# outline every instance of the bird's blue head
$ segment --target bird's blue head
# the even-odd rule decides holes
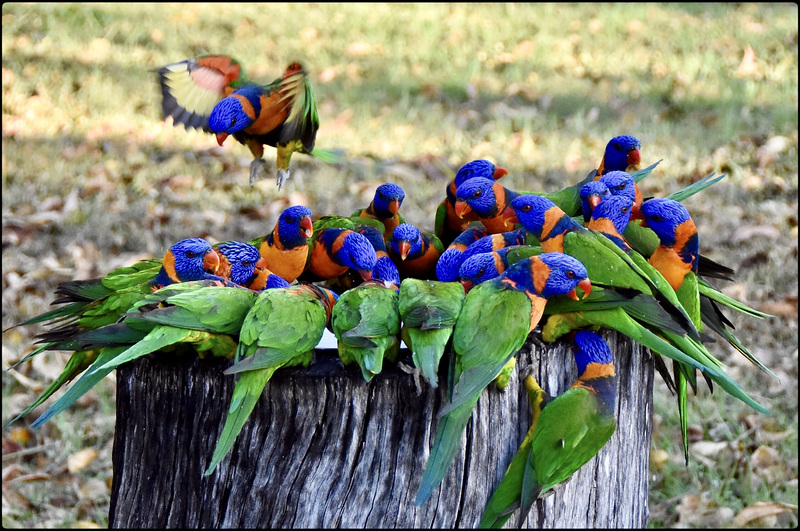
[[[622,195],[630,198],[632,202],[636,200],[636,194],[635,181],[631,175],[625,171],[611,171],[602,176],[598,181],[605,184],[612,195]]]
[[[375,213],[379,219],[383,219],[391,217],[397,214],[405,196],[404,190],[398,185],[391,183],[384,183],[377,188],[372,202]]]
[[[381,251],[386,252],[387,250],[384,238],[382,232],[378,229],[370,225],[362,224],[364,225],[357,225],[355,231],[365,236],[372,244],[376,252]]]
[[[662,198],[654,198],[642,203],[640,210],[645,220],[644,224],[656,233],[661,243],[669,247],[675,246],[678,240],[682,239],[679,234],[680,229],[688,229],[691,221],[691,227],[694,228],[694,224],[688,211],[681,203],[670,199]],[[696,234],[696,227],[694,231]]]
[[[592,212],[599,203],[612,195],[605,183],[603,183],[601,179],[597,181],[592,181],[583,186],[580,191],[581,206],[584,220],[585,222],[591,219]]]
[[[267,278],[266,284],[264,288],[265,289],[285,288],[290,286],[290,283],[278,275],[273,273],[270,273]]]
[[[470,162],[461,167],[455,176],[454,181],[456,188],[465,182],[465,181],[474,177],[479,177],[492,180],[496,180],[509,173],[507,170],[494,164],[487,160],[483,159],[478,159]]]
[[[297,205],[286,208],[280,215],[276,225],[277,235],[282,245],[286,249],[291,249],[301,245],[306,245],[309,238],[313,235],[312,212],[309,208],[300,205]]]
[[[625,170],[630,166],[638,166],[640,162],[640,151],[641,145],[638,139],[632,136],[626,135],[621,135],[611,139],[606,146],[603,158],[601,175],[611,171]]]
[[[244,286],[249,285],[257,266],[260,262],[261,267],[266,268],[266,262],[260,255],[258,248],[246,242],[234,241],[220,243],[215,250],[220,256],[221,266],[226,262],[229,269],[229,274],[225,275],[218,271],[219,275],[229,279],[237,284]]]
[[[548,212],[557,212],[558,208],[550,199],[541,196],[529,194],[518,196],[511,201],[511,205],[515,212],[518,220],[527,231],[534,235],[537,239],[541,239],[542,234],[548,217]]]
[[[631,210],[633,202],[629,197],[623,196],[611,196],[601,201],[594,209],[591,216],[592,220],[603,219],[607,219],[611,221],[617,233],[622,234],[629,223],[631,216]]]
[[[450,282],[458,280],[459,272],[459,268],[463,261],[463,251],[455,248],[451,248],[444,251],[440,256],[437,262],[436,269],[436,276],[439,281],[446,282]]]
[[[192,238],[182,240],[173,245],[166,254],[162,263],[163,267],[175,282],[182,282],[203,279],[206,275],[215,273],[220,263],[219,257],[208,242],[201,238]]]
[[[372,279],[373,269],[377,260],[376,252],[372,244],[365,236],[356,232],[349,232],[345,237],[343,242],[336,254],[340,261],[346,266],[359,272],[364,281]]]
[[[459,202],[465,202],[479,217],[489,217],[496,207],[496,197],[493,188],[494,184],[494,180],[481,177],[474,177],[463,182],[456,190],[456,213],[459,214]]]
[[[421,233],[415,225],[407,223],[402,223],[395,228],[392,234],[390,245],[394,251],[399,255],[402,260],[406,260],[410,256],[417,256],[422,250],[423,241]]]
[[[582,330],[575,333],[573,339],[573,349],[579,375],[583,375],[590,363],[603,364],[603,365],[613,363],[613,355],[607,343],[596,333],[586,330]]]
[[[372,275],[372,280],[377,280],[382,282],[388,287],[393,284],[397,290],[401,283],[400,275],[397,267],[390,257],[386,256],[381,257],[377,258]]]
[[[500,255],[495,252],[487,252],[473,255],[464,260],[459,269],[459,280],[464,286],[467,291],[473,286],[481,283],[496,277],[500,274],[498,267],[498,263],[502,263]]]
[[[260,112],[260,94],[256,94],[257,88],[248,86],[235,92],[219,101],[214,107],[209,117],[209,129],[217,135],[218,142],[221,146],[227,136],[239,132],[253,124]]]
[[[561,253],[543,253],[537,256],[549,269],[544,286],[540,293],[543,297],[548,298],[555,295],[566,295],[575,300],[579,300],[575,288],[580,286],[584,292],[584,298],[588,296],[591,290],[591,284],[588,278],[588,273],[584,265],[572,256]]]

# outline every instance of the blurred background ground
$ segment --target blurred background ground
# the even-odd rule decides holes
[[[795,4],[621,4],[617,5],[331,4],[2,4],[2,234],[3,328],[47,310],[58,282],[99,276],[144,257],[161,256],[174,240],[198,236],[213,242],[265,235],[285,207],[304,203],[317,215],[346,214],[367,205],[379,183],[393,180],[407,191],[402,210],[407,220],[429,229],[449,176],[467,161],[485,157],[509,170],[505,187],[554,191],[574,182],[597,165],[606,142],[616,134],[632,134],[641,139],[643,164],[664,160],[641,185],[646,195],[664,196],[712,172],[728,174],[722,182],[686,202],[698,226],[702,253],[737,270],[736,282],[720,285],[724,292],[775,316],[764,320],[732,317],[738,338],[779,377],[760,373],[729,346],[717,342],[709,347],[747,391],[772,412],[762,416],[721,392],[710,394],[705,386],[691,400],[691,465],[684,468],[675,401],[657,380],[650,499],[650,527],[788,527],[797,525],[797,462],[798,18]],[[213,137],[159,121],[159,94],[152,69],[206,52],[229,54],[239,59],[252,79],[271,82],[295,59],[309,70],[321,114],[317,146],[346,149],[346,162],[333,167],[299,154],[292,159],[292,178],[280,193],[271,180],[248,186],[249,151],[232,141],[219,148]],[[106,527],[114,421],[114,382],[111,376],[78,403],[34,432],[26,427],[44,408],[3,431],[3,527]],[[67,357],[54,351],[3,374],[3,422],[30,403],[60,371]],[[33,336],[43,329],[32,326],[3,333],[4,370],[32,350]],[[265,158],[272,164],[275,151],[267,147]]]

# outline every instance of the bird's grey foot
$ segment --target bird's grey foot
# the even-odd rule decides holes
[[[416,394],[417,396],[421,394],[423,389],[422,382],[425,379],[423,371],[420,369],[400,362],[396,365],[403,371],[413,376],[414,383],[416,388]]]
[[[290,175],[289,170],[278,169],[277,176],[277,184],[280,191],[284,183],[289,179]]]
[[[259,178],[259,172],[264,172],[265,177],[267,175],[265,165],[266,167],[266,161],[262,158],[254,158],[250,166],[250,182],[251,188]]]

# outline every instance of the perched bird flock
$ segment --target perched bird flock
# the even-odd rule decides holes
[[[486,507],[481,527],[501,527],[518,508],[524,516],[538,497],[565,480],[598,453],[615,431],[614,405],[616,390],[614,355],[597,331],[610,327],[654,351],[657,369],[677,397],[687,461],[688,389],[697,390],[698,375],[759,411],[766,411],[731,378],[705,345],[716,333],[765,372],[771,372],[737,340],[723,309],[761,318],[768,316],[716,290],[710,279],[732,280],[734,271],[699,254],[699,233],[682,201],[724,178],[713,174],[666,198],[644,198],[638,184],[658,163],[639,171],[641,143],[633,136],[618,136],[609,141],[599,165],[585,179],[553,194],[509,189],[499,180],[509,172],[484,159],[467,162],[445,187],[445,196],[432,218],[432,232],[409,222],[400,213],[406,192],[394,182],[379,185],[370,204],[350,215],[316,215],[300,204],[284,209],[269,234],[249,240],[212,244],[200,238],[181,239],[159,259],[144,260],[97,279],[60,283],[54,309],[16,325],[48,324],[35,349],[19,364],[48,349],[73,352],[60,377],[8,424],[29,414],[69,381],[81,377],[32,424],[35,428],[70,405],[121,364],[155,352],[188,353],[234,360],[224,375],[237,379],[224,426],[205,473],[210,475],[229,452],[272,375],[282,367],[309,366],[326,327],[335,335],[342,364],[356,366],[367,383],[380,374],[385,364],[396,362],[403,341],[421,377],[435,389],[445,369],[448,400],[438,414],[435,437],[416,497],[417,506],[426,503],[447,473],[466,425],[485,387],[506,387],[520,348],[533,332],[549,343],[565,336],[572,346],[579,376],[569,390],[550,398],[530,374],[524,380],[532,410],[531,427]],[[251,184],[263,169],[263,145],[277,148],[278,186],[287,179],[292,152],[319,155],[313,144],[319,123],[311,85],[302,66],[293,62],[281,77],[266,86],[248,81],[235,59],[212,55],[169,64],[157,71],[163,98],[163,118],[216,134],[220,145],[230,134],[252,151]]]

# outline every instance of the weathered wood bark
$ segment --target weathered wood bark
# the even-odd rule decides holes
[[[414,498],[428,455],[445,391],[424,385],[418,394],[413,377],[392,365],[367,385],[356,368],[343,368],[332,351],[320,351],[314,364],[307,369],[283,369],[275,374],[228,457],[207,477],[202,476],[223,425],[234,379],[221,373],[230,362],[149,357],[118,369],[117,422],[113,455],[114,473],[109,523],[111,527],[322,527],[388,528],[393,527],[476,527],[487,501],[517,449],[530,423],[530,408],[518,374],[530,364],[538,365],[537,379],[550,394],[560,394],[574,380],[576,370],[571,350],[565,345],[541,345],[531,336],[521,351],[509,387],[502,393],[492,386],[482,395],[462,440],[462,447],[440,488],[423,507],[414,507]],[[524,523],[513,517],[506,527],[644,527],[647,521],[648,465],[652,412],[653,364],[649,352],[621,335],[604,333],[616,356],[618,430],[601,452],[552,495],[538,501]]]

